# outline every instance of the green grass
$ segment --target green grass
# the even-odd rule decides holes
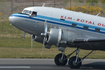
[[[13,27],[15,26],[10,25],[9,21],[7,19],[3,19],[3,17],[1,21],[0,19],[0,58],[54,58],[59,52],[60,54],[60,52],[57,47],[53,46],[52,47],[51,49],[45,49],[44,47],[43,54],[42,56],[41,54],[42,48],[42,44],[35,42],[33,43],[33,47],[31,50],[31,37],[26,34],[26,37],[24,41],[23,40],[22,35],[23,37],[23,31],[20,30],[16,28]],[[92,58],[105,59],[105,52],[103,51],[94,51],[92,54],[87,57],[88,58]],[[80,58],[81,58],[86,55],[86,54],[90,52],[89,50],[80,50],[80,55],[79,53]],[[76,49],[77,48],[66,48],[65,53],[67,55],[71,53],[72,51]],[[72,56],[73,56],[76,54],[74,53]]]
[[[24,33],[20,30],[16,28],[12,25],[11,26],[9,21],[5,21],[4,19],[4,22],[1,18],[2,21],[0,23],[0,34],[20,34]]]
[[[45,52],[43,52],[43,55],[41,55],[41,48],[33,48],[31,49],[31,48],[4,48],[4,47],[0,47],[0,58],[53,58],[54,54],[49,53],[49,54],[46,54]],[[45,51],[45,50],[44,50]],[[51,54],[51,55],[50,55]],[[53,55],[53,56],[52,56]]]
[[[59,53],[61,52],[57,50],[59,49],[54,47],[53,47],[50,49],[48,49],[44,48],[43,53],[41,56],[42,49],[40,48],[35,48],[35,47],[31,49],[32,48],[20,48],[6,47],[0,47],[0,58],[53,58]],[[105,59],[105,52],[101,51],[94,51],[92,54],[87,57],[87,58],[91,58],[94,59],[92,58],[97,59],[95,58],[100,59]],[[81,58],[83,57],[88,53],[91,51],[81,50],[79,56]],[[74,48],[66,48],[65,54],[68,55],[69,54],[74,50],[76,49]],[[71,57],[75,55],[75,53],[71,56]]]
[[[30,37],[26,38],[25,39],[23,42],[22,38],[14,38],[0,37],[0,58],[54,58],[56,54],[57,56],[58,52],[59,54],[60,52],[57,47],[53,46],[51,47],[53,48],[49,49],[44,48],[43,53],[43,55],[41,55],[42,48],[42,44],[35,42],[34,42],[32,50],[31,47],[31,41]],[[88,58],[96,58],[101,59],[99,58],[104,59],[105,57],[105,52],[103,51],[94,51],[92,54],[87,57]],[[79,56],[82,58],[83,57],[91,51],[88,50],[80,50],[80,52]],[[67,55],[71,53],[72,51],[76,49],[77,48],[66,48],[65,53]],[[76,54],[71,55],[73,56]]]
[[[22,37],[20,38],[10,38],[0,37],[0,47],[6,47],[17,48],[21,48],[19,47],[24,48],[29,48],[31,45],[31,37],[27,38],[25,38],[24,42]],[[43,45],[36,42],[35,41],[33,45],[38,48],[39,48]]]

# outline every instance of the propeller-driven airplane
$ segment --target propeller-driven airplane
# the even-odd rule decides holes
[[[50,49],[52,45],[56,45],[54,46],[58,47],[59,51],[61,51],[61,53],[57,55],[56,56],[54,60],[56,65],[61,66],[62,66],[66,65],[67,61],[70,68],[80,68],[82,64],[82,61],[90,54],[95,50],[100,50],[105,51],[105,18],[97,15],[95,16],[96,15],[85,14],[80,12],[76,12],[63,9],[48,7],[28,7],[23,10],[22,13],[18,13],[12,14],[9,18],[10,23],[14,26],[23,31],[33,35],[34,36],[32,36],[35,41],[38,42],[42,43],[45,47],[46,48]],[[92,50],[92,51],[82,58],[80,60],[79,55],[79,50],[81,49],[88,50]],[[68,55],[66,56],[64,52],[66,47],[71,47],[78,48],[72,52]],[[68,62],[68,58],[75,52],[76,52],[75,56],[71,57]]]

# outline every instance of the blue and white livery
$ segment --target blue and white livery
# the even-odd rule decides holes
[[[22,13],[18,13],[12,14],[9,18],[10,23],[19,29],[21,29],[23,31],[33,35],[33,39],[37,42],[38,42],[42,43],[44,47],[50,49],[52,45],[54,45],[62,52],[56,56],[54,60],[56,65],[60,65],[62,66],[66,65],[68,59],[75,51],[76,53],[76,55],[70,58],[68,62],[69,67],[72,68],[80,68],[82,64],[83,59],[84,59],[95,50],[101,50],[105,51],[105,18],[103,17],[81,13],[82,12],[76,12],[68,10],[56,8],[48,7],[28,7],[23,10]],[[79,49],[89,50],[93,50],[92,51],[81,59],[80,59],[78,55],[79,53]],[[70,54],[66,56],[64,53],[66,47],[71,47],[78,48]]]

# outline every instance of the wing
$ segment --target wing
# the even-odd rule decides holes
[[[82,49],[89,50],[101,50],[105,51],[105,39],[99,38],[80,38],[76,39],[73,39],[72,42],[73,43],[69,42],[67,43],[69,44],[72,45],[70,44],[75,44],[75,47],[77,45],[78,46]],[[71,47],[71,46],[70,45],[70,47]]]
[[[67,41],[67,46],[71,47],[75,47],[78,46],[82,49],[89,50],[105,50],[105,37],[103,38],[104,37],[100,37],[102,35],[99,35],[99,38],[97,35],[97,37],[93,37],[90,35],[91,36],[87,36],[84,32],[80,33],[80,31],[73,31],[75,30],[65,31],[63,30],[62,36],[62,40]]]
[[[79,39],[75,39],[71,42],[76,43],[85,43],[90,42],[88,43],[97,42],[105,42],[105,39],[95,38],[91,39],[93,38],[87,38],[81,39],[83,38]]]

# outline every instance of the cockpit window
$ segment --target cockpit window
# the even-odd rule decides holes
[[[28,14],[30,16],[28,17],[33,17],[37,16],[37,12],[34,11],[24,10],[21,12],[24,14]]]
[[[23,10],[22,13],[27,14],[28,14],[28,15],[32,13],[31,11],[27,10]]]
[[[37,16],[37,12],[35,12],[33,11],[31,15],[30,16],[30,17],[34,17]]]

